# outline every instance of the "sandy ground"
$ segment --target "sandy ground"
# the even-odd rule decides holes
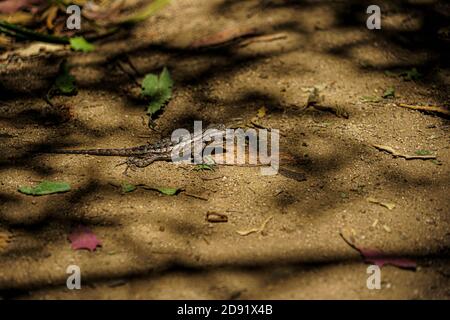
[[[100,42],[96,51],[88,54],[63,52],[30,58],[9,59],[0,65],[0,142],[0,233],[10,241],[0,246],[0,297],[27,299],[448,299],[450,295],[449,235],[450,176],[449,121],[441,117],[402,108],[398,104],[449,106],[449,41],[436,32],[450,16],[449,8],[437,1],[412,1],[399,5],[383,1],[383,30],[366,30],[364,2],[288,1],[175,0],[168,8],[146,22]],[[258,121],[264,127],[281,129],[281,147],[299,160],[293,169],[306,175],[306,180],[280,175],[263,177],[257,167],[219,167],[214,171],[201,172],[161,161],[124,178],[118,158],[66,155],[31,155],[44,146],[79,148],[128,147],[160,139],[180,127],[191,128],[194,120],[231,125],[252,119],[263,106],[268,113]],[[134,76],[139,82],[147,72],[158,72],[167,65],[175,81],[174,96],[156,122],[156,131],[148,129],[144,103],[136,96],[137,86],[117,65],[127,65],[130,60],[140,74]],[[366,267],[359,253],[345,242],[338,233],[343,230],[352,233],[357,245],[416,260],[418,267],[415,271],[386,266],[382,268],[382,290],[368,290]],[[55,98],[56,106],[50,108],[42,98],[56,74],[62,57],[67,55],[80,89],[77,96]],[[250,28],[273,38],[244,38],[219,47],[194,50],[188,46],[195,41],[224,30],[246,31]],[[64,194],[36,197],[21,195],[16,188],[46,179],[70,182],[73,190]],[[67,237],[74,225],[87,225],[103,243],[95,252],[72,250]],[[186,192],[171,197],[143,189],[123,195],[114,184],[128,183],[185,188]],[[304,107],[308,94],[304,89],[319,85],[326,104],[340,110],[337,114]],[[408,155],[425,148],[437,156],[437,161],[396,158],[374,148],[373,144],[385,145]],[[70,291],[65,287],[67,266],[76,264],[82,269],[82,290]],[[424,75],[416,82],[386,75],[386,70],[417,68]],[[395,87],[395,98],[372,102],[362,102],[362,96],[381,96],[388,87]],[[209,210],[228,215],[228,223],[209,223],[204,219]],[[258,227],[271,216],[263,232],[242,236],[237,231]],[[392,210],[366,200],[370,197],[396,205]]]

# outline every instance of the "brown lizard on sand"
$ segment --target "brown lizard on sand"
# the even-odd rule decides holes
[[[156,143],[152,144],[147,144],[135,147],[128,148],[106,149],[93,149],[71,150],[52,150],[44,152],[50,154],[80,154],[98,156],[108,156],[127,157],[126,161],[117,165],[127,165],[124,174],[126,174],[128,169],[144,168],[156,161],[169,161],[172,159],[172,155],[177,155],[184,150],[189,143],[193,147],[194,143],[202,143],[202,151],[206,146],[210,140],[211,140],[216,136],[225,136],[225,126],[221,125],[214,125],[203,131],[197,134],[192,135],[186,139],[181,139],[177,143],[168,138],[163,139]]]

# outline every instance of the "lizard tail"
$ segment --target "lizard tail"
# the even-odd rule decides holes
[[[44,153],[53,154],[82,154],[86,155],[103,156],[131,156],[136,154],[136,150],[131,148],[129,149],[97,149],[75,150],[55,150],[47,151]]]

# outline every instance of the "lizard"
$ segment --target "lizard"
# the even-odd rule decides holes
[[[82,155],[105,156],[127,157],[126,161],[118,164],[118,166],[123,165],[127,165],[124,174],[126,175],[128,169],[144,168],[156,161],[170,161],[173,154],[178,154],[185,149],[188,144],[191,144],[191,148],[195,143],[202,142],[202,151],[208,144],[208,142],[217,136],[225,136],[225,126],[221,125],[210,125],[207,129],[183,139],[177,142],[173,142],[170,138],[165,138],[153,144],[150,143],[134,147],[126,148],[96,149],[83,149],[75,150],[59,149],[47,151],[43,153],[52,154],[67,154]]]

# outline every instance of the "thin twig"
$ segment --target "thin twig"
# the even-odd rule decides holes
[[[408,155],[400,153],[399,153],[392,148],[387,146],[373,144],[373,148],[374,147],[379,150],[387,152],[391,154],[395,157],[401,157],[407,160],[419,159],[424,160],[429,160],[436,159],[436,156],[432,155]]]
[[[438,113],[446,116],[450,116],[450,111],[442,107],[436,106],[422,106],[416,105],[400,104],[401,107],[410,109],[415,110],[429,112]]]

